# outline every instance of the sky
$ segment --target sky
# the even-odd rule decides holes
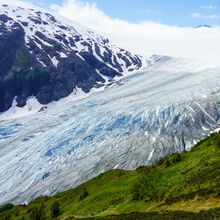
[[[220,0],[134,0],[44,0],[21,0],[30,2],[41,7],[45,8],[96,31],[107,37],[115,44],[134,53],[148,57],[154,54],[192,58],[206,60],[215,63],[219,63],[220,51]],[[200,25],[209,25],[213,28],[195,28]],[[0,1],[13,2],[17,0],[0,0]]]
[[[157,0],[93,0],[80,0],[84,3],[88,3],[91,5],[95,3],[97,7],[109,16],[113,18],[117,18],[128,21],[128,22],[137,23],[145,21],[150,21],[162,23],[168,25],[172,25],[187,26],[196,27],[199,25],[204,24],[211,25],[211,26],[220,24],[220,1],[218,0]],[[31,1],[37,3],[41,6],[46,7],[50,7],[51,4],[63,5],[63,3],[68,1],[58,0],[33,0]]]

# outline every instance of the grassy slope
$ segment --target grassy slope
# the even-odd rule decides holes
[[[190,152],[184,152],[180,154],[175,154],[158,162],[156,165],[148,167],[141,167],[134,171],[112,170],[98,176],[74,189],[69,190],[52,197],[42,197],[37,199],[33,202],[26,206],[16,206],[9,210],[0,213],[0,219],[4,219],[8,216],[12,219],[50,219],[51,215],[52,205],[57,202],[60,210],[57,219],[73,219],[73,217],[100,217],[105,220],[104,216],[111,216],[105,219],[139,219],[138,216],[142,219],[175,219],[181,217],[194,216],[193,219],[211,219],[220,217],[220,133],[214,134],[198,143]],[[131,215],[120,215],[124,213],[131,213],[136,212]],[[110,215],[119,215],[116,217]]]

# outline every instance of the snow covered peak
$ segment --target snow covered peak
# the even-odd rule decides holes
[[[133,54],[110,43],[108,39],[95,32],[67,19],[32,5],[24,3],[20,6],[16,4],[6,4],[4,0],[0,5],[0,39],[1,43],[0,48],[1,53],[0,60],[6,58],[6,62],[0,64],[0,78],[6,86],[9,79],[13,80],[16,85],[18,78],[23,77],[23,82],[18,88],[11,92],[4,90],[3,101],[0,105],[0,112],[7,110],[10,106],[15,96],[17,96],[17,102],[19,107],[24,106],[29,96],[35,96],[41,104],[46,104],[52,101],[56,101],[69,95],[76,87],[81,89],[87,93],[93,88],[104,87],[113,81],[134,71],[139,70],[146,66],[146,62],[144,58],[138,55]],[[41,80],[40,86],[36,79]],[[31,88],[25,88],[27,83]],[[10,50],[10,56],[6,55]]]
[[[32,38],[37,31],[43,32],[46,36],[47,35],[56,40],[55,34],[59,33],[66,34],[70,37],[74,37],[76,35],[81,35],[85,34],[88,35],[87,29],[84,27],[76,23],[77,22],[70,21],[67,19],[56,15],[56,19],[54,14],[45,10],[38,8],[38,7],[27,4],[25,8],[16,5],[0,4],[0,14],[4,14],[11,18],[15,21],[17,22],[24,28],[27,42]],[[10,25],[7,23],[5,23],[8,28],[10,29]],[[27,6],[31,6],[31,8],[29,7]]]
[[[27,3],[24,8],[16,5],[17,4],[12,5],[0,3],[0,14],[4,14],[13,19],[8,21],[4,23],[7,27],[9,31],[13,22],[20,24],[25,31],[25,39],[27,46],[30,41],[36,39],[47,45],[52,47],[53,43],[46,42],[41,39],[38,33],[40,32],[48,38],[52,39],[61,44],[63,48],[69,51],[75,49],[79,52],[88,50],[88,45],[85,45],[85,42],[91,45],[96,43],[100,47],[102,47],[102,54],[109,49],[114,49],[115,52],[123,52],[124,50],[110,44],[108,39],[100,35],[94,31],[83,26],[75,22],[37,7]],[[78,42],[76,45],[71,44],[71,41]],[[126,66],[126,62],[122,63],[121,66]],[[107,45],[107,49],[103,48]],[[38,44],[39,48],[41,46]],[[140,56],[136,56],[140,58]]]
[[[209,25],[204,24],[202,25],[197,26],[197,28],[211,28],[211,26]]]

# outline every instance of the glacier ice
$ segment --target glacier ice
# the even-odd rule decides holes
[[[106,89],[79,100],[67,99],[44,111],[18,118],[0,121],[0,205],[7,202],[20,203],[26,203],[41,195],[52,195],[56,193],[76,186],[100,173],[110,169],[119,168],[131,170],[141,165],[148,165],[172,153],[190,149],[197,141],[219,127],[220,109],[220,68],[210,68],[201,63],[178,58],[160,57],[155,56],[153,61],[145,70],[137,72],[112,84]]]

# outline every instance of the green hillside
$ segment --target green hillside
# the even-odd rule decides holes
[[[178,154],[174,154],[169,157],[159,161],[157,164],[149,167],[140,167],[134,171],[112,170],[101,174],[76,188],[58,194],[52,197],[42,197],[38,198],[27,206],[22,205],[13,207],[9,205],[4,207],[0,208],[0,219],[36,219],[64,219],[68,220],[77,218],[86,219],[190,219],[220,219],[220,133],[216,133],[199,142],[190,152],[185,152]]]

